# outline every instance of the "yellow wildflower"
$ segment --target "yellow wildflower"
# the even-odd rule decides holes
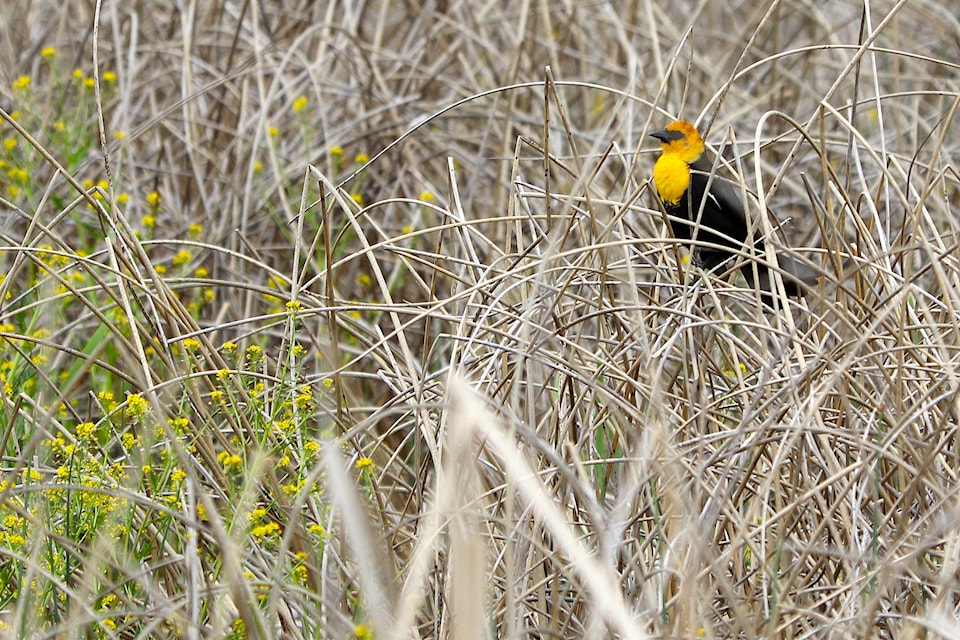
[[[173,257],[172,262],[174,266],[179,266],[183,265],[187,263],[191,260],[192,256],[191,252],[185,249],[182,249]]]
[[[85,422],[80,424],[76,426],[77,437],[82,440],[91,439],[94,435],[96,429],[94,423],[90,422]]]
[[[149,412],[150,408],[149,402],[139,394],[130,394],[127,398],[127,405],[124,411],[124,416],[132,420],[136,421],[141,419]]]

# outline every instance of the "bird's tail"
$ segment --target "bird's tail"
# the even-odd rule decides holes
[[[802,296],[808,290],[816,285],[818,281],[826,275],[823,271],[817,269],[791,256],[780,253],[777,257],[786,294],[790,296]],[[741,266],[741,272],[751,287],[758,287],[762,292],[772,293],[774,289],[773,276],[769,267],[759,263],[755,265],[749,262]]]

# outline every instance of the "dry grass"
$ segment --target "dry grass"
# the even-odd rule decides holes
[[[166,3],[115,3],[102,7],[97,30],[92,9],[39,3],[9,21],[0,43],[7,164],[31,161],[28,180],[4,177],[0,237],[3,400],[0,511],[0,618],[9,637],[491,638],[950,638],[959,634],[960,266],[958,261],[960,24],[949,7],[924,2],[840,3],[625,3],[456,3],[197,3],[176,14]],[[782,222],[790,245],[831,275],[814,295],[764,310],[742,279],[708,277],[684,263],[647,184],[654,157],[646,133],[676,117],[696,120],[742,183],[764,234]],[[74,66],[98,85],[70,88]]]

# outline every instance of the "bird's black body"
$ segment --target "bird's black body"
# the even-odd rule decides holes
[[[679,239],[689,241],[695,238],[698,244],[705,243],[727,247],[731,250],[699,246],[697,253],[701,265],[708,270],[712,270],[724,263],[733,255],[742,251],[748,235],[747,220],[740,200],[730,184],[718,176],[711,176],[711,166],[703,157],[691,164],[690,187],[677,205],[665,204],[666,212],[678,221],[671,221],[672,233]],[[762,249],[762,242],[757,242],[758,249]]]

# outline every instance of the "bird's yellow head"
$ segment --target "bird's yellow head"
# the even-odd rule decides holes
[[[689,122],[682,120],[677,120],[668,125],[665,129],[651,133],[650,136],[660,140],[664,154],[675,155],[688,164],[697,160],[702,154],[704,150],[704,142],[695,127]]]

